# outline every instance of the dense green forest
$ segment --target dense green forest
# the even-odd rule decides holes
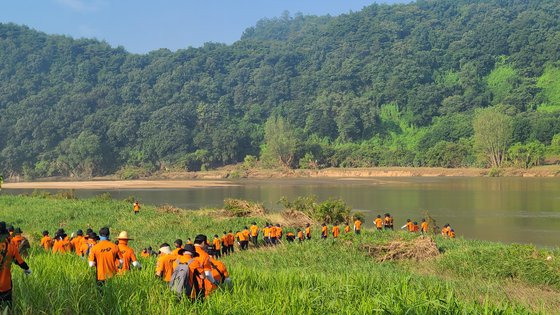
[[[259,158],[264,165],[294,167],[441,166],[446,167],[515,165],[526,167],[541,163],[545,154],[560,154],[560,7],[556,0],[420,0],[406,5],[371,5],[360,11],[335,17],[294,15],[259,21],[231,45],[212,43],[173,52],[163,48],[144,55],[128,53],[123,47],[113,48],[103,41],[49,35],[15,24],[0,24],[0,166],[3,173],[9,176],[41,177],[54,175],[89,176],[108,174],[131,168],[152,171],[166,169],[200,170]],[[488,140],[498,140],[498,154]]]

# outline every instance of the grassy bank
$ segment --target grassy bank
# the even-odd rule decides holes
[[[94,274],[81,259],[72,255],[54,256],[35,249],[27,260],[34,273],[26,278],[18,268],[14,268],[15,304],[18,313],[33,314],[103,313],[150,314],[204,313],[213,314],[292,314],[335,313],[339,314],[404,313],[555,313],[560,307],[560,251],[539,249],[525,245],[508,245],[479,241],[434,239],[441,253],[436,257],[419,261],[409,260],[378,262],[362,249],[364,244],[376,245],[388,243],[396,239],[404,243],[414,241],[415,236],[397,232],[384,233],[368,231],[359,237],[347,235],[341,239],[322,241],[317,238],[319,229],[315,228],[314,240],[300,244],[286,244],[271,248],[263,248],[235,254],[224,259],[235,285],[231,291],[220,291],[212,295],[205,303],[193,305],[187,302],[177,302],[167,288],[154,277],[155,260],[143,260],[144,269],[110,281],[101,294],[95,289]],[[254,220],[262,224],[266,218],[226,218],[215,216],[206,211],[176,211],[145,206],[139,216],[132,216],[129,203],[101,198],[78,200],[66,200],[32,197],[0,196],[0,219],[21,227],[33,243],[37,244],[42,230],[63,227],[69,232],[80,228],[110,226],[114,236],[124,228],[135,240],[131,244],[136,250],[181,238],[193,237],[198,233],[215,234],[227,229],[239,229]]]

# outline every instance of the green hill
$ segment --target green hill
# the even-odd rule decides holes
[[[554,135],[560,133],[560,43],[560,9],[554,0],[533,1],[517,0],[425,0],[405,5],[371,5],[358,12],[331,17],[297,15],[259,21],[231,45],[212,43],[173,52],[163,48],[140,56],[95,40],[49,35],[15,24],[0,24],[0,165],[4,175],[38,177],[55,175],[88,176],[112,173],[125,166],[141,167],[150,170],[174,168],[193,170],[240,162],[248,155],[260,156],[265,138],[265,122],[272,116],[283,116],[293,132],[297,145],[289,166],[304,167],[314,160],[321,166],[469,166],[478,164],[473,147],[471,122],[474,109],[496,105],[513,118],[514,125],[511,143],[539,142],[549,146]]]

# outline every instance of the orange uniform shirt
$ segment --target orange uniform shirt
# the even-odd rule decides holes
[[[213,241],[214,248],[219,251],[221,248],[221,243],[219,238],[214,238]]]
[[[24,239],[23,236],[19,235],[14,236],[11,240],[12,244],[17,247],[19,251],[19,247],[21,243]]]
[[[137,203],[135,203],[133,207],[134,212],[139,212],[140,208],[140,205]]]
[[[297,232],[297,237],[301,240],[305,239],[304,238],[303,230],[302,232],[301,230]]]
[[[233,233],[228,233],[228,243],[230,246],[234,245],[235,241],[235,237],[234,237]]]
[[[119,243],[118,248],[122,256],[123,263],[120,269],[121,272],[125,272],[130,270],[132,262],[138,261],[135,255],[134,250],[127,245],[125,241],[119,241]]]
[[[77,236],[71,241],[70,242],[75,251],[77,255],[82,256],[82,244],[86,241],[84,237],[80,236]]]
[[[417,224],[413,224],[412,227],[412,232],[418,232],[420,228],[419,227]]]
[[[172,254],[161,254],[158,258],[156,266],[156,273],[160,274],[165,282],[169,282],[171,279],[174,270],[173,265],[177,257]]]
[[[328,232],[328,228],[327,226],[323,226],[321,231],[321,235],[325,237],[327,236]]]
[[[263,236],[266,237],[270,237],[270,228],[268,227],[264,227],[263,230]]]
[[[98,281],[102,281],[112,277],[117,273],[117,267],[118,267],[116,263],[117,259],[123,259],[122,255],[117,245],[107,240],[102,240],[91,248],[88,261],[96,263],[97,279]]]
[[[221,240],[224,246],[228,246],[229,244],[229,239],[227,235],[223,235],[221,238]]]
[[[281,239],[283,235],[283,231],[282,227],[276,227],[276,237],[279,239]]]
[[[241,233],[243,232],[240,232],[236,233],[236,236],[239,241],[246,241],[247,239],[245,238],[245,234]]]
[[[4,292],[8,291],[12,289],[12,285],[11,266],[14,259],[18,264],[22,264],[24,262],[19,253],[18,247],[17,247],[10,241],[6,240],[0,243],[0,292]]]
[[[246,239],[247,240],[249,240],[250,234],[249,230],[243,230],[242,232]]]
[[[47,251],[48,251],[52,248],[53,244],[53,240],[49,235],[42,237],[40,245]]]
[[[340,232],[340,228],[337,226],[333,226],[332,231],[333,237],[336,238],[339,236]]]
[[[346,233],[349,233],[351,230],[349,226],[347,224],[344,229],[345,234]]]
[[[144,249],[141,253],[141,257],[144,258],[148,258],[150,257],[150,253],[148,251],[144,251]]]
[[[375,224],[377,228],[382,228],[383,226],[383,220],[381,218],[377,218],[374,220],[374,224]]]
[[[180,256],[179,255],[178,253],[180,249],[181,251],[182,247],[178,248],[175,248],[172,252],[171,254],[176,257]]]
[[[258,226],[254,225],[253,224],[250,228],[251,234],[251,236],[258,236],[259,229]]]
[[[277,238],[277,228],[273,226],[272,225],[269,229],[269,234],[270,238]]]
[[[422,232],[428,232],[428,223],[426,222],[422,222],[421,224],[421,228]]]
[[[65,253],[70,251],[70,246],[71,248],[70,242],[66,239],[61,240],[57,239],[54,242],[53,249],[53,253]]]
[[[225,279],[229,277],[229,274],[227,269],[224,263],[220,261],[213,258],[209,258],[212,264],[212,275],[214,279],[220,283],[222,283]],[[218,288],[216,285],[212,284],[212,291],[216,290]],[[221,278],[223,274],[224,278]]]
[[[203,285],[203,281],[200,276],[203,272],[202,268],[200,264],[200,261],[195,258],[194,259],[188,254],[178,256],[177,260],[173,260],[172,269],[173,271],[178,265],[178,263],[185,264],[189,263],[190,260],[191,262],[189,265],[189,280],[188,278],[189,285],[194,286],[195,281],[197,282],[198,288],[202,289]],[[196,297],[196,293],[193,289],[192,295],[189,297],[194,299]]]
[[[406,225],[406,227],[409,232],[413,232],[414,226],[413,222],[407,222]]]
[[[361,229],[362,222],[360,220],[356,220],[354,223],[354,226],[356,231],[360,231]]]
[[[305,234],[308,238],[311,234],[311,229],[310,227],[306,227],[305,230]]]

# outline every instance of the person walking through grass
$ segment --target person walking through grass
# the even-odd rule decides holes
[[[374,221],[374,225],[375,225],[377,230],[380,231],[383,229],[383,218],[382,220],[381,215],[377,215],[376,219]]]
[[[96,268],[96,279],[98,286],[103,286],[106,280],[117,274],[118,267],[117,262],[121,264],[123,263],[123,257],[117,245],[109,240],[110,232],[109,228],[104,227],[100,229],[99,234],[100,240],[90,251],[88,259],[90,268]]]
[[[23,270],[25,275],[31,274],[31,270],[25,261],[24,261],[19,253],[18,248],[10,241],[9,232],[7,231],[5,222],[0,222],[0,310],[6,312],[6,309],[11,310],[12,304],[12,283],[11,266],[13,262]]]
[[[133,205],[133,211],[135,215],[139,214],[139,212],[141,208],[140,203],[139,205],[139,201],[136,200]]]
[[[221,243],[220,239],[217,234],[215,235],[214,236],[214,240],[213,238],[212,245],[214,246],[214,250],[217,251],[216,256],[218,258],[222,257],[221,256]]]
[[[358,218],[357,218],[354,223],[354,230],[355,234],[359,235],[361,233],[361,229],[362,221]]]
[[[42,234],[43,236],[40,243],[41,247],[43,247],[46,252],[47,250],[47,252],[51,250],[53,245],[53,240],[49,235],[49,233],[46,229]]]
[[[333,224],[332,233],[334,239],[335,237],[335,239],[339,237],[340,233],[340,229],[337,222],[335,222],[334,226]]]
[[[212,266],[210,261],[210,257],[206,251],[207,243],[207,238],[204,234],[200,234],[195,237],[194,244],[195,251],[200,256],[195,259],[198,259],[201,265],[203,271],[204,285],[205,296],[208,296],[212,290],[212,285],[220,285],[214,278],[212,274]]]
[[[256,223],[257,222],[253,222],[250,228],[251,236],[251,241],[253,244],[253,246],[258,247],[258,238],[259,230],[260,230]]]
[[[177,259],[172,253],[169,244],[163,243],[159,249],[159,256],[156,265],[156,276],[166,282],[169,282],[171,279],[173,271],[173,262]]]
[[[121,254],[122,258],[122,262],[121,267],[118,272],[122,274],[125,273],[131,269],[131,265],[137,269],[141,269],[142,267],[138,261],[135,254],[133,249],[128,246],[128,242],[132,240],[128,236],[127,231],[122,231],[117,238],[118,242],[118,248]]]

